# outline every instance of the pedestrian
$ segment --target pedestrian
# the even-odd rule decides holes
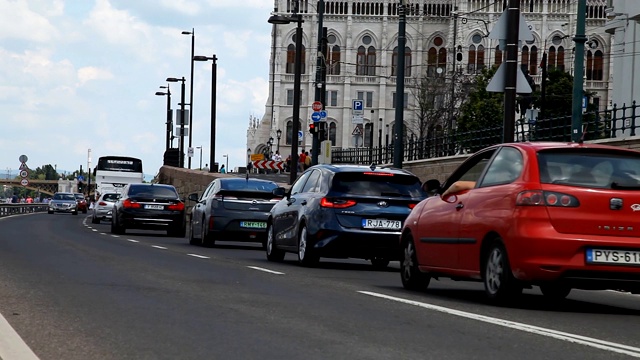
[[[222,164],[219,171],[221,173],[226,173],[225,165],[223,164]]]
[[[305,170],[304,166],[306,157],[304,149],[302,149],[299,155],[298,164],[297,163],[297,168],[299,172],[303,172]]]
[[[276,162],[282,162],[282,158],[279,152],[279,150],[275,150],[277,151],[273,154],[272,160]],[[276,170],[276,173],[280,173],[280,170]]]
[[[202,170],[206,172],[209,172],[209,169],[208,164],[205,164],[205,166]]]
[[[306,152],[305,153],[304,168],[305,170],[309,168],[311,165],[311,156],[310,156],[308,151]]]
[[[290,154],[286,158],[284,166],[285,168],[285,172],[290,172],[291,170],[291,166],[292,158]]]

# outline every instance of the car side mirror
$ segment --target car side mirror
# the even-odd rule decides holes
[[[188,195],[188,200],[194,201],[197,202],[198,200],[198,195],[197,193],[193,193]]]
[[[272,190],[272,194],[277,197],[285,197],[286,193],[286,189],[282,187],[279,187]]]
[[[441,187],[441,183],[436,179],[432,179],[425,181],[422,185],[422,189],[430,196],[434,195],[435,194],[439,191]]]

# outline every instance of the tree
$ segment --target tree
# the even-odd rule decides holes
[[[489,92],[485,89],[498,68],[495,67],[483,69],[482,73],[476,76],[473,82],[472,88],[468,97],[461,107],[457,125],[457,139],[460,143],[460,148],[474,152],[488,145],[492,144],[499,143],[502,135],[502,131],[504,114],[504,93]]]

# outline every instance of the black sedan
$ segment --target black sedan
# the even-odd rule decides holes
[[[112,213],[111,232],[115,234],[124,234],[127,229],[165,230],[169,236],[184,237],[186,232],[185,205],[181,200],[174,186],[170,185],[140,183],[138,184],[129,184],[124,187],[119,198],[114,205]]]
[[[304,172],[295,182],[285,196],[271,211],[267,229],[268,237],[266,251],[268,261],[282,261],[286,252],[296,253],[300,264],[308,266],[316,263],[320,257],[339,258],[357,258],[369,260],[375,267],[384,268],[393,260],[398,260],[402,257],[399,242],[401,229],[412,208],[427,196],[421,186],[419,178],[410,172],[399,169],[378,169],[374,166],[338,165],[316,165]]]
[[[190,244],[195,245],[213,246],[219,240],[258,242],[266,244],[266,228],[270,210],[283,197],[274,195],[274,190],[279,188],[277,183],[268,180],[236,178],[219,178],[211,182],[199,198],[197,193],[189,194],[189,200],[196,202],[192,210],[190,225]]]

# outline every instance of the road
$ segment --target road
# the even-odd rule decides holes
[[[527,290],[517,307],[494,307],[485,301],[481,284],[434,280],[428,293],[408,292],[401,287],[397,261],[384,271],[374,271],[368,262],[356,260],[324,260],[317,269],[295,266],[293,255],[287,255],[284,263],[269,263],[259,244],[223,243],[213,249],[190,246],[186,239],[171,238],[153,231],[129,231],[123,236],[111,236],[107,222],[95,226],[86,215],[34,214],[0,218],[0,356],[1,360],[44,359],[441,359],[620,359],[640,357],[640,301],[632,294],[574,291],[567,301],[556,305],[545,302],[537,289]]]

